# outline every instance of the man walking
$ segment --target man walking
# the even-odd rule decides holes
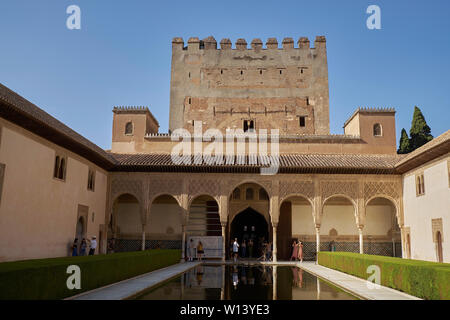
[[[90,246],[89,255],[94,255],[95,253],[95,249],[96,251],[97,245],[96,236],[93,236],[91,241],[90,242]]]

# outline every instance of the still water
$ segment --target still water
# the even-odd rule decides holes
[[[352,300],[357,298],[332,286],[300,268],[287,266],[265,266],[261,265],[245,266],[220,265],[216,266],[204,265],[192,269],[180,276],[138,297],[139,300]]]

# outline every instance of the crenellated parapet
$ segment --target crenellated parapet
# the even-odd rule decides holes
[[[248,42],[242,38],[237,39],[234,45],[234,50],[253,50],[257,51],[265,49],[269,50],[278,49],[288,50],[295,49],[324,49],[326,46],[326,40],[325,36],[317,36],[314,42],[314,47],[310,47],[310,40],[306,37],[300,37],[297,42],[297,46],[295,46],[295,42],[293,38],[289,37],[284,38],[281,43],[281,49],[279,46],[279,41],[275,38],[268,38],[264,47],[261,39],[257,38],[253,39],[250,43],[252,45],[248,49]],[[183,38],[179,37],[172,38],[172,48],[179,50],[228,50],[233,49],[231,40],[227,38],[222,39],[220,42],[220,49],[218,49],[217,42],[213,35],[201,40],[197,37],[190,37],[187,43],[187,46],[185,46]]]

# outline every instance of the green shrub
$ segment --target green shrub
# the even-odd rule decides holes
[[[22,300],[61,299],[123,280],[180,262],[181,250],[151,250],[145,251],[92,256],[59,258],[0,263],[0,300]],[[81,273],[81,290],[68,290],[66,283],[68,278],[67,269],[69,265],[76,265],[80,267]]]
[[[318,259],[318,263],[323,266],[350,274],[360,278],[366,279],[371,275],[367,273],[367,268],[371,265],[376,265],[380,267],[381,273],[381,285],[383,285],[424,299],[433,300],[443,299],[447,300],[450,299],[450,264],[446,263],[438,263],[425,261],[361,254],[344,252],[319,252]]]

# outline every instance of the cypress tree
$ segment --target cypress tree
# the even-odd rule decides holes
[[[415,106],[412,123],[410,133],[410,147],[412,151],[418,148],[432,140],[433,138],[430,127],[428,126],[424,117],[420,109],[416,106]]]
[[[405,129],[403,128],[401,132],[401,136],[399,144],[398,154],[405,154],[410,152],[410,140],[407,133]]]

